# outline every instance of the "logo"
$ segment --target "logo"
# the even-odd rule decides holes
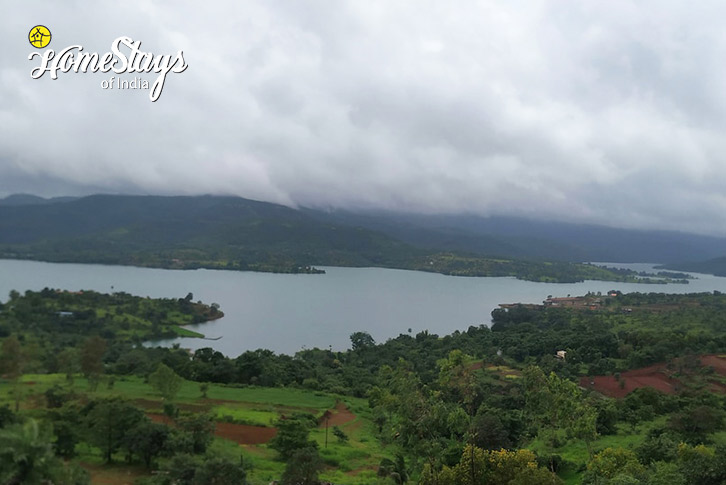
[[[102,54],[87,52],[82,45],[71,45],[56,52],[52,49],[48,49],[43,52],[32,52],[28,57],[28,61],[40,57],[40,64],[32,69],[30,74],[33,79],[38,79],[48,72],[52,80],[58,80],[59,73],[81,73],[112,72],[118,75],[136,73],[154,73],[158,76],[152,83],[140,77],[133,77],[130,81],[127,77],[113,76],[101,82],[101,88],[105,90],[116,89],[120,90],[133,89],[148,89],[151,102],[157,101],[161,94],[168,74],[184,72],[187,68],[182,49],[175,54],[160,54],[141,51],[141,41],[123,35],[112,41],[110,51]],[[47,27],[39,25],[32,28],[28,35],[32,47],[43,48],[51,42],[51,33]]]
[[[47,46],[51,41],[52,37],[50,30],[46,27],[42,25],[35,25],[30,31],[28,35],[29,41],[32,46],[38,48],[43,48]]]

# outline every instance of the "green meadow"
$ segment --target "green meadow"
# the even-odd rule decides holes
[[[311,430],[310,438],[318,443],[324,469],[320,476],[321,480],[357,485],[379,483],[376,468],[382,458],[392,455],[382,448],[375,436],[367,402],[363,399],[321,392],[290,388],[240,387],[208,384],[204,398],[199,383],[184,381],[174,401],[181,414],[209,412],[220,427],[228,423],[256,426],[273,427],[281,416],[299,412],[310,413],[318,418],[341,402],[355,415],[353,420],[338,426],[349,438],[343,443],[334,436],[332,424],[327,431],[323,426]],[[21,412],[29,416],[41,415],[46,405],[44,393],[55,386],[71,392],[81,404],[95,398],[120,397],[152,414],[162,414],[164,406],[163,398],[143,378],[106,376],[93,391],[87,379],[76,375],[70,380],[63,374],[25,374],[17,384],[0,379],[0,405],[15,406],[17,393],[20,392],[19,407]],[[233,461],[243,460],[248,470],[248,483],[253,484],[267,484],[281,476],[286,465],[267,444],[244,444],[216,436],[207,453],[211,455],[225,457]],[[120,453],[111,464],[106,464],[101,452],[86,443],[79,443],[75,461],[90,471],[93,483],[128,483],[129,478],[141,478],[149,474],[143,466],[126,464]]]

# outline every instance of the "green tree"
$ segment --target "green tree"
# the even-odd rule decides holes
[[[70,395],[64,388],[57,384],[55,384],[44,392],[46,403],[48,408],[61,408],[68,399]]]
[[[596,455],[587,463],[587,471],[583,478],[583,484],[598,484],[602,482],[602,479],[612,479],[619,475],[627,475],[638,480],[646,478],[646,469],[638,460],[636,455],[633,451],[622,448],[607,448]]]
[[[660,461],[652,464],[652,465],[648,471],[647,485],[686,485],[686,479],[676,463],[668,463]]]
[[[49,430],[40,426],[37,421],[30,419],[23,424],[14,424],[0,430],[0,484],[35,484],[54,483],[60,485],[79,485],[89,483],[87,474],[75,467],[66,467],[54,454]]]
[[[577,403],[573,409],[566,429],[569,436],[583,441],[587,448],[589,456],[593,456],[592,442],[598,437],[597,428],[597,420],[598,414],[596,408],[585,401]]]
[[[15,411],[18,412],[22,398],[22,389],[20,385],[20,377],[22,376],[24,360],[24,354],[20,342],[16,336],[13,335],[3,340],[0,350],[0,375],[4,375],[12,384],[12,392],[15,402]]]
[[[36,420],[30,419],[26,423],[12,425],[0,431],[0,483],[39,483],[43,479],[48,479],[56,465],[49,434],[40,428]]]
[[[162,469],[166,475],[159,474],[153,483],[159,483],[163,485],[193,485],[196,472],[201,463],[198,457],[182,453],[174,455]]]
[[[173,403],[171,402],[165,402],[163,405],[163,411],[164,415],[171,419],[178,417],[179,411],[178,407]]]
[[[171,401],[175,398],[185,380],[176,374],[173,370],[161,362],[157,367],[156,371],[149,376],[149,384],[161,394],[164,400]]]
[[[525,395],[526,411],[532,423],[538,427],[541,433],[555,435],[560,429],[564,429],[569,437],[583,440],[587,446],[588,452],[592,456],[591,442],[597,437],[597,409],[589,403],[583,395],[582,390],[573,382],[559,377],[553,373],[546,377],[539,367],[529,366],[523,373],[523,380]]]
[[[124,434],[123,441],[123,446],[127,451],[129,455],[136,455],[142,460],[148,469],[151,469],[153,460],[162,453],[169,436],[169,428],[164,425],[151,422],[147,417],[138,423]]]
[[[81,371],[88,380],[90,389],[95,391],[100,381],[100,377],[103,375],[104,371],[103,357],[106,351],[107,345],[106,341],[102,338],[98,336],[92,336],[85,340],[81,348],[80,357],[80,363]]]
[[[75,454],[75,447],[81,441],[83,428],[81,416],[78,407],[73,404],[66,404],[63,407],[49,410],[47,415],[51,422],[54,436],[55,435],[54,447],[56,455],[66,458],[72,458]]]
[[[531,485],[540,484],[554,484],[561,483],[559,479],[552,473],[543,469],[533,473],[533,471],[538,469],[535,454],[528,450],[520,450],[512,451],[502,450],[496,451],[492,450],[487,453],[487,464],[486,483],[489,485],[508,485],[514,483],[527,483]],[[462,457],[466,456],[465,452]]]
[[[408,481],[409,477],[404,457],[402,453],[397,453],[394,460],[387,458],[382,459],[379,465],[378,476],[391,478],[397,485],[403,485]]]
[[[11,336],[4,339],[0,348],[0,373],[10,380],[17,380],[22,374],[24,359],[22,348],[19,339],[14,335]]]
[[[0,406],[0,429],[11,424],[19,423],[20,419],[19,416],[12,411],[8,405],[3,405],[5,406]]]
[[[470,416],[474,416],[479,392],[474,371],[471,364],[472,358],[464,353],[460,350],[456,349],[451,351],[446,358],[436,362],[439,368],[439,377],[438,382],[441,387],[445,389],[449,389],[454,395],[454,399],[465,408]]]
[[[202,462],[199,457],[181,453],[174,455],[162,468],[162,472],[151,478],[143,480],[141,483],[152,485],[246,485],[246,471],[241,460],[237,463],[221,457],[208,457]]]
[[[702,445],[692,446],[685,443],[681,443],[678,448],[678,458],[677,463],[680,471],[689,485],[721,485],[726,482],[726,449],[719,447],[715,449]]]
[[[375,341],[368,332],[357,331],[350,335],[352,350],[354,351],[362,349],[371,348],[375,346]]]
[[[313,448],[317,447],[317,443],[309,439],[309,432],[313,424],[308,417],[298,415],[288,419],[282,419],[277,422],[278,431],[276,435],[270,442],[269,446],[277,451],[283,459],[287,461],[294,453],[297,450],[305,448]]]
[[[88,442],[101,449],[108,463],[113,460],[113,454],[123,445],[126,432],[141,422],[145,417],[141,411],[123,400],[115,398],[93,402],[85,418]]]
[[[205,414],[194,414],[196,415],[187,416],[177,419],[177,424],[181,430],[189,434],[191,442],[191,452],[198,454],[204,453],[212,442],[214,437],[215,423],[211,415]]]
[[[459,463],[452,468],[444,466],[439,475],[435,476],[430,469],[425,469],[420,482],[423,485],[523,485],[557,485],[563,482],[553,473],[543,468],[538,468],[535,455],[529,450],[508,451],[504,450],[494,451],[486,451],[468,444],[462,454]]]
[[[393,436],[384,438],[395,440],[412,454],[426,460],[432,473],[438,473],[444,452],[453,443],[458,444],[463,436],[461,429],[453,429],[451,424],[462,425],[460,417],[467,415],[464,411],[457,412],[458,405],[442,401],[440,393],[423,385],[419,376],[413,372],[409,363],[401,358],[395,369],[384,365],[379,372],[380,386],[373,388],[370,393],[369,401],[372,407],[382,406],[391,416],[394,425],[391,430]]]
[[[349,439],[348,435],[337,426],[333,426],[333,435],[337,438],[340,443],[346,443]]]
[[[473,418],[470,426],[469,433],[473,444],[478,447],[487,450],[495,449],[510,448],[512,445],[509,435],[509,431],[502,421],[498,412],[492,411],[478,414]]]
[[[241,463],[237,464],[224,458],[214,457],[205,460],[197,469],[194,476],[193,485],[242,485],[246,484],[246,472]]]
[[[323,467],[323,463],[316,447],[306,447],[293,451],[287,462],[287,464],[282,476],[282,485],[317,485],[319,473]]]
[[[661,432],[657,433],[651,432],[641,444],[634,449],[640,462],[646,465],[650,465],[651,463],[660,461],[671,462],[676,460],[678,451],[679,439],[676,435],[671,432]]]
[[[81,371],[80,364],[80,357],[77,349],[69,347],[64,349],[59,353],[57,358],[59,371],[66,374],[66,380],[71,384],[73,384],[74,374],[75,374]]]
[[[692,444],[697,444],[706,441],[706,435],[723,429],[725,416],[726,413],[722,410],[708,405],[701,405],[699,406],[691,406],[680,412],[672,414],[668,421],[669,428],[674,430],[684,437],[686,441]]]

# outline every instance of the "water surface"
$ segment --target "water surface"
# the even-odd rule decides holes
[[[581,295],[589,291],[605,293],[609,290],[682,293],[719,290],[726,293],[726,278],[700,275],[688,285],[645,285],[592,281],[569,284],[534,283],[511,278],[455,277],[421,272],[375,268],[325,268],[326,275],[297,275],[211,270],[168,270],[117,266],[47,263],[30,261],[0,260],[0,299],[5,301],[10,290],[39,290],[46,287],[76,291],[84,289],[102,292],[122,291],[141,296],[181,298],[191,291],[195,300],[219,303],[226,316],[219,320],[189,327],[211,337],[223,337],[216,341],[193,339],[174,339],[161,342],[166,346],[176,342],[187,348],[213,347],[232,357],[250,349],[264,348],[291,354],[305,347],[332,348],[339,351],[348,348],[350,333],[361,330],[369,332],[378,342],[410,331],[415,334],[423,330],[443,335],[475,325],[489,324],[491,311],[503,302],[539,303],[548,296]],[[649,269],[651,265],[637,265],[638,270]]]

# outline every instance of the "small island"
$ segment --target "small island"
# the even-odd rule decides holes
[[[90,335],[97,335],[108,340],[117,340],[138,343],[152,339],[183,337],[204,338],[203,334],[186,329],[186,325],[202,323],[221,318],[225,315],[216,303],[208,305],[199,301],[195,302],[192,292],[178,299],[141,297],[122,292],[107,294],[91,291],[66,291],[46,288],[40,291],[27,291],[23,294],[11,290],[8,302],[0,305],[0,338],[11,334],[24,335],[29,339],[37,339],[40,346],[44,347],[58,341],[74,344]]]

